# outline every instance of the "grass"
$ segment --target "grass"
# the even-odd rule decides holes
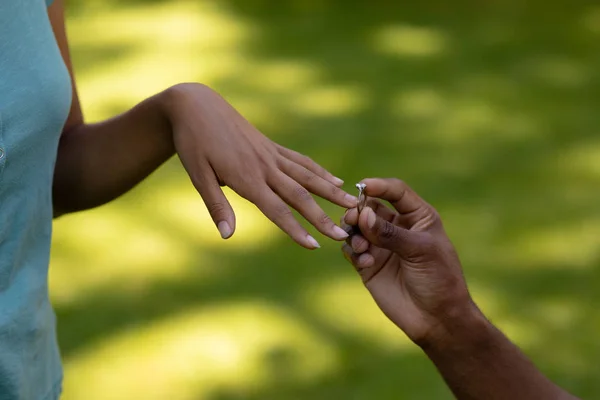
[[[473,296],[491,319],[531,356],[543,371],[577,395],[590,399],[600,395],[597,373],[600,288],[600,113],[600,8],[591,1],[472,2],[464,0],[449,4],[432,0],[400,5],[383,2],[335,1],[188,1],[70,2],[69,21],[71,45],[84,110],[89,121],[108,117],[179,81],[201,81],[217,89],[270,138],[313,157],[346,181],[348,190],[364,176],[395,176],[404,179],[439,210],[459,251]],[[108,206],[63,218],[56,223],[51,266],[51,295],[57,312],[66,373],[64,399],[315,399],[448,399],[452,397],[427,359],[382,317],[333,242],[314,253],[299,249],[246,202],[230,194],[240,224],[232,241],[222,242],[204,207],[175,158],[133,191]],[[321,203],[336,219],[343,211]]]

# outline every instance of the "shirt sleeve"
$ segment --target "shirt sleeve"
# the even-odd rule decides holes
[[[45,0],[46,2],[46,6],[48,7],[52,4],[54,0]]]

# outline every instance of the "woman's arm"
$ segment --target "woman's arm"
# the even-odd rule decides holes
[[[276,144],[260,133],[218,94],[202,84],[179,84],[147,99],[130,110],[114,118],[96,124],[86,124],[81,113],[65,30],[63,0],[55,0],[48,12],[58,44],[73,81],[73,104],[60,141],[54,177],[53,197],[56,215],[91,208],[105,203],[128,191],[151,173],[174,154],[178,154],[192,181],[205,202],[223,238],[231,237],[235,229],[235,216],[220,187],[226,185],[258,206],[261,211],[302,246],[313,249],[320,246],[295,219],[288,206],[295,208],[322,233],[336,240],[343,240],[348,235],[332,222],[312,198],[311,192],[327,199],[343,207],[354,207],[357,200],[339,188],[343,182],[306,157]]]

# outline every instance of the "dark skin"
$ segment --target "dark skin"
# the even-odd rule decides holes
[[[351,235],[342,249],[345,256],[357,270],[370,293],[384,314],[421,348],[435,365],[456,397],[462,400],[521,400],[538,399],[571,400],[576,398],[557,386],[544,376],[526,356],[486,319],[469,294],[458,256],[445,231],[438,213],[402,181],[395,179],[369,179],[362,181],[367,185],[366,194],[371,197],[367,205],[359,214],[356,208],[350,209],[343,218],[343,225]],[[387,208],[380,200],[388,201],[394,209]]]
[[[65,28],[63,0],[57,0],[47,9],[59,48],[70,73],[73,86],[73,103],[61,137],[54,174],[53,197],[55,216],[96,207],[113,200],[131,189],[175,154],[179,156],[186,171],[205,203],[222,237],[226,239],[233,235],[236,223],[234,212],[220,187],[225,185],[256,205],[264,214],[300,245],[308,249],[318,248],[319,244],[293,216],[290,207],[296,210],[323,234],[335,240],[345,240],[348,235],[328,217],[311,196],[315,194],[343,207],[356,207],[356,198],[340,189],[344,182],[307,157],[274,143],[255,128],[215,91],[200,83],[182,83],[169,88],[145,100],[125,113],[103,122],[92,124],[85,123],[80,107]]]

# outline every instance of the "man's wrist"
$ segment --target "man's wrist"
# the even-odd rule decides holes
[[[473,349],[474,350],[486,345],[490,336],[493,327],[474,303],[471,300],[468,305],[454,310],[450,315],[446,315],[430,332],[424,340],[420,341],[419,346],[427,353],[442,353]]]

